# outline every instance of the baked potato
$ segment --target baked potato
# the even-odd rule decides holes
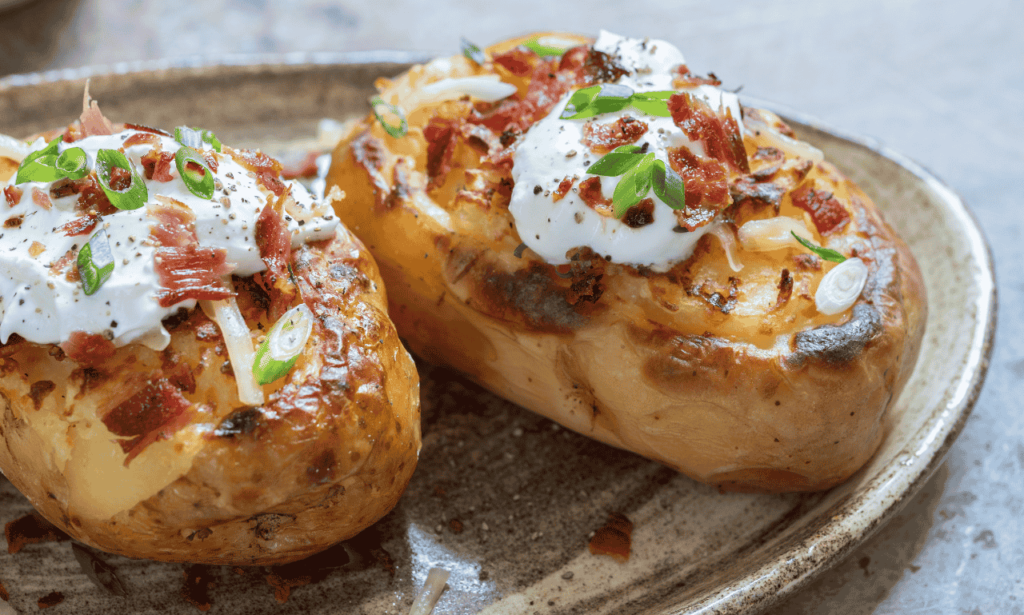
[[[379,79],[373,114],[353,124],[334,152],[327,185],[342,187],[349,196],[334,209],[374,254],[388,289],[391,316],[413,352],[428,360],[456,368],[497,394],[585,435],[664,463],[697,480],[728,490],[780,492],[824,490],[846,480],[872,456],[884,435],[885,417],[914,368],[927,311],[922,277],[910,251],[885,222],[870,198],[771,112],[744,107],[715,77],[692,74],[677,50],[665,41],[627,39],[603,32],[597,40],[562,34],[532,35],[417,66],[393,80]]]
[[[0,142],[6,219],[0,241],[0,294],[3,298],[0,355],[0,469],[50,522],[80,541],[115,554],[168,561],[242,565],[278,564],[301,559],[360,532],[394,507],[416,465],[420,444],[418,375],[386,314],[386,298],[376,265],[360,241],[339,224],[326,202],[317,202],[300,185],[280,180],[280,165],[259,151],[231,150],[209,132],[179,127],[175,135],[137,125],[111,126],[88,99],[81,120],[30,145],[8,138]]]

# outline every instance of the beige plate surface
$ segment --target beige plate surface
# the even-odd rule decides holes
[[[288,578],[307,576],[313,583],[296,587],[283,605],[265,582],[266,570],[205,569],[197,572],[215,582],[208,594],[215,613],[405,613],[430,566],[442,566],[453,573],[436,613],[749,613],[764,610],[843,557],[896,512],[935,469],[965,421],[984,379],[995,323],[995,289],[990,254],[973,217],[954,193],[916,164],[872,142],[844,135],[782,109],[800,135],[819,147],[868,192],[912,248],[923,269],[929,295],[929,318],[921,359],[896,408],[887,440],[870,464],[845,485],[823,494],[776,496],[720,494],[647,460],[600,445],[500,400],[448,372],[423,366],[424,442],[420,466],[399,507],[368,531],[306,563],[275,571]],[[92,75],[92,92],[110,118],[166,128],[185,123],[214,129],[224,142],[280,148],[311,138],[320,117],[344,118],[365,112],[374,77],[397,73],[419,57],[398,53],[226,59],[171,66],[149,64],[15,77],[0,80],[0,132],[21,136],[66,123],[78,115],[84,78]],[[111,595],[84,575],[67,542],[32,545],[17,555],[0,555],[0,576],[19,612],[35,611],[37,598],[58,589],[66,598],[56,613],[192,613],[195,609],[181,597],[183,567],[101,555],[128,592],[126,599]],[[588,553],[588,534],[603,525],[609,512],[625,513],[636,525],[631,559],[624,564]],[[4,480],[0,486],[0,521],[9,521],[29,511],[28,503]]]

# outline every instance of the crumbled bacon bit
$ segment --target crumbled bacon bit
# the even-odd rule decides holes
[[[621,146],[634,143],[642,137],[648,130],[648,125],[644,122],[627,115],[609,123],[601,124],[596,121],[589,121],[584,125],[581,143],[594,152],[603,154],[611,151]]]
[[[92,136],[97,136],[110,135],[114,133],[113,126],[109,120],[103,116],[96,101],[92,100],[89,94],[88,84],[85,89],[83,101],[83,111],[80,117],[80,122],[82,133],[85,137]]]
[[[93,230],[101,217],[91,214],[77,217],[62,225],[55,228],[54,232],[60,233],[69,237],[88,234]]]
[[[520,77],[528,75],[532,71],[538,60],[537,55],[530,50],[521,46],[517,46],[511,50],[502,54],[497,55],[492,58],[493,63],[504,68],[513,75]]]
[[[674,78],[673,85],[678,88],[686,88],[695,87],[701,85],[721,86],[721,82],[713,73],[709,73],[709,77],[703,77],[693,74],[685,64],[681,64],[676,70],[678,76]]]
[[[426,167],[429,180],[428,189],[433,189],[443,184],[444,179],[451,168],[451,161],[457,144],[459,132],[455,129],[459,121],[433,117],[422,131],[427,144],[427,154]]]
[[[174,159],[174,154],[170,152],[164,152],[158,147],[143,155],[140,160],[143,168],[143,172],[146,179],[162,182],[168,182],[174,178],[170,173],[171,165]]]
[[[48,542],[61,542],[70,540],[69,536],[57,528],[39,514],[34,512],[9,522],[5,526],[5,534],[9,554],[15,554],[19,552],[27,545]]]
[[[788,269],[784,268],[782,271],[780,280],[778,286],[779,291],[775,305],[771,308],[771,312],[777,310],[784,306],[789,300],[792,294],[793,286],[793,279]]]
[[[726,108],[723,115],[717,114],[702,100],[685,93],[679,93],[669,98],[668,107],[675,124],[686,133],[690,140],[702,143],[707,156],[722,161],[735,170],[744,173],[750,173],[749,164],[738,124],[731,114],[731,110]]]
[[[613,215],[612,201],[603,196],[601,188],[601,180],[599,176],[594,176],[583,181],[579,184],[578,193],[585,204],[594,209],[601,214],[609,216]]]
[[[704,157],[699,158],[686,147],[669,148],[668,154],[670,166],[680,175],[684,183],[686,209],[675,212],[680,225],[690,231],[709,222],[722,209],[731,203],[727,175],[724,165],[716,160]]]
[[[623,221],[629,228],[640,228],[654,222],[654,200],[648,197],[644,199],[636,205],[627,209],[623,217]]]
[[[32,199],[35,204],[45,210],[48,210],[52,208],[52,202],[46,192],[36,186],[32,191]]]
[[[113,356],[117,350],[112,341],[102,335],[80,331],[74,331],[69,335],[68,340],[59,345],[67,357],[79,363],[90,365],[98,363]]]
[[[630,71],[616,62],[614,57],[603,52],[591,49],[588,47],[582,47],[588,51],[582,67],[582,76],[587,83],[595,83],[616,82],[621,77],[630,73]]]
[[[286,179],[309,178],[316,177],[318,170],[317,164],[318,152],[312,151],[307,153],[300,159],[290,164],[283,164],[282,169],[282,177]]]
[[[471,123],[483,125],[500,135],[508,131],[523,133],[532,125],[546,115],[565,93],[577,83],[577,77],[574,71],[560,71],[557,66],[557,60],[543,60],[538,63],[533,72],[527,92],[524,97],[516,94],[502,101],[495,106],[487,104],[479,105],[474,114],[465,120]]]
[[[810,184],[804,184],[791,193],[792,202],[797,207],[809,213],[819,233],[823,235],[828,235],[844,227],[850,220],[849,214],[840,202],[831,192],[815,190]]]
[[[156,134],[150,133],[137,133],[128,137],[123,143],[122,147],[126,148],[126,149],[135,145],[144,144],[155,144],[160,143],[160,138]]]
[[[782,163],[785,159],[785,154],[777,148],[773,147],[758,147],[758,148],[751,158],[755,160],[765,161],[774,164]]]
[[[156,294],[160,307],[170,307],[184,300],[221,300],[233,296],[232,292],[223,286],[220,281],[221,277],[227,275],[235,268],[235,264],[227,262],[227,254],[224,248],[201,247],[194,243],[183,247],[170,247],[157,249],[154,258],[154,269],[161,287]]]
[[[64,271],[70,264],[76,261],[77,255],[77,250],[72,248],[68,250],[65,254],[58,259],[49,264],[49,275],[58,275]],[[77,276],[77,270],[73,268],[72,272],[74,270]]]
[[[733,202],[739,204],[749,203],[755,205],[772,206],[777,213],[781,207],[782,197],[786,191],[783,187],[771,182],[758,182],[751,176],[742,176],[728,187]]]
[[[132,175],[130,171],[119,167],[114,166],[110,168],[110,178],[109,185],[112,190],[120,192],[127,190],[131,187],[132,179]]]
[[[801,253],[793,256],[796,269],[800,271],[819,271],[821,268],[821,260],[816,254]]]
[[[256,174],[258,180],[267,189],[280,198],[287,190],[287,186],[279,179],[283,166],[276,160],[258,150],[235,150],[224,148],[237,163]],[[210,170],[216,170],[216,161],[214,160]],[[205,158],[210,164],[210,156]]]
[[[564,198],[571,188],[576,180],[576,178],[565,177],[560,183],[556,190],[552,194],[552,201],[557,202]]]
[[[104,424],[113,434],[122,438],[119,442],[123,451],[128,454],[125,462],[125,466],[149,445],[159,440],[166,440],[189,423],[190,417],[188,411],[192,404],[182,395],[180,390],[164,377],[154,381],[148,382],[140,390],[106,414],[102,420]]]
[[[16,228],[20,227],[24,219],[24,215],[17,215],[9,217],[5,220],[3,224],[3,228]]]
[[[97,183],[92,175],[88,177],[80,180],[75,180],[74,185],[79,194],[77,209],[83,211],[87,211],[99,214],[104,215],[118,211],[110,202],[104,191]]]
[[[33,241],[29,249],[29,253],[33,258],[37,257],[44,252],[46,249],[45,245],[37,241]]]
[[[294,298],[296,290],[290,280],[287,267],[291,257],[291,242],[287,227],[280,213],[268,203],[264,208],[255,224],[255,238],[261,258],[267,269],[259,275],[258,281],[270,297],[269,313],[271,320],[277,320],[286,310]]]
[[[611,513],[606,524],[595,532],[588,545],[589,552],[594,555],[606,555],[623,563],[629,560],[631,549],[631,538],[634,526],[627,516],[619,513]]]
[[[23,193],[22,189],[12,185],[4,188],[4,195],[10,208],[19,204]]]
[[[124,130],[134,130],[149,133],[166,137],[172,137],[173,135],[163,130],[142,125],[129,123],[124,124]],[[132,140],[130,136],[128,140]]]
[[[157,222],[150,230],[151,235],[162,247],[183,247],[193,243],[197,243],[198,239],[193,229],[195,216],[191,209],[178,201],[165,197],[158,197],[157,202],[149,205],[146,210],[149,216],[155,218]]]

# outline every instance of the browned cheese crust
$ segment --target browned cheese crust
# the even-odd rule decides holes
[[[701,238],[692,257],[664,273],[613,263],[585,249],[578,250],[569,266],[551,266],[522,246],[509,210],[511,152],[519,135],[513,129],[498,133],[478,121],[502,110],[464,99],[409,107],[409,135],[399,140],[387,135],[371,116],[358,124],[336,149],[329,181],[349,194],[336,211],[373,252],[388,286],[391,316],[414,353],[461,371],[496,393],[586,435],[664,463],[700,481],[733,490],[780,492],[822,490],[846,480],[871,457],[884,436],[884,418],[913,370],[923,332],[926,307],[922,276],[907,246],[891,230],[867,196],[831,164],[808,159],[808,148],[778,136],[792,131],[771,113],[746,109],[744,145],[751,171],[729,176],[730,206],[723,212],[732,234],[745,221],[782,215],[805,219],[791,198],[798,189],[812,189],[841,206],[850,221],[824,238],[808,223],[810,240],[861,258],[870,269],[866,288],[853,308],[832,317],[818,313],[812,295],[823,275],[834,266],[801,249],[737,253],[744,270],[730,270],[721,241],[710,234]],[[572,50],[582,68],[569,69],[570,59],[545,65],[534,77],[569,83],[538,94],[528,75],[520,77],[496,62],[481,67],[459,56],[445,66],[418,66],[394,80],[377,83],[386,101],[415,100],[417,89],[440,78],[495,74],[519,87],[519,98],[534,101],[542,118],[561,95],[611,72],[597,58]],[[424,128],[443,120],[456,122],[450,161],[437,157],[436,133],[425,139]],[[515,48],[520,38],[490,48],[492,57]]]
[[[0,428],[5,446],[0,447],[0,468],[45,517],[76,539],[114,554],[171,561],[242,565],[284,563],[309,556],[366,528],[393,508],[415,469],[420,444],[418,375],[387,316],[385,292],[374,261],[359,240],[341,226],[332,240],[305,245],[292,253],[291,265],[303,299],[315,316],[313,332],[294,369],[286,377],[264,387],[268,402],[259,408],[241,404],[221,332],[199,307],[164,321],[173,339],[162,352],[134,345],[119,348],[111,358],[83,366],[65,356],[57,346],[32,344],[14,339],[0,349]],[[189,450],[195,455],[183,474],[152,495],[109,518],[95,518],[76,512],[72,490],[84,480],[114,491],[113,476],[73,476],[82,450],[75,447],[87,437],[111,438],[100,425],[103,414],[149,384],[170,381],[191,404],[189,425],[170,436],[174,446],[148,461],[149,448],[125,466],[143,474]],[[251,279],[234,278],[238,304],[256,343],[272,324],[267,315],[268,295]],[[178,437],[189,430],[200,435],[192,440]]]

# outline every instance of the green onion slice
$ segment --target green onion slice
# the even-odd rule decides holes
[[[839,263],[846,261],[846,257],[837,251],[815,245],[791,231],[791,233],[798,242],[824,260]]]
[[[378,94],[370,100],[374,115],[385,131],[391,136],[395,138],[400,138],[405,136],[408,131],[408,127],[407,120],[402,110],[398,107],[385,102]]]
[[[544,40],[549,39],[549,37],[534,37],[521,45],[532,51],[540,57],[561,57],[570,47],[553,46],[542,42]]]
[[[462,36],[460,43],[462,54],[467,58],[480,66],[484,65],[487,60],[485,55],[479,47]]]
[[[631,145],[625,145],[615,149],[587,168],[586,174],[614,177],[622,175],[640,164],[644,157],[639,146]]]
[[[684,181],[675,171],[661,160],[656,160],[652,169],[652,181],[655,194],[667,205],[674,210],[685,210],[685,198]]]
[[[580,89],[573,94],[560,115],[560,119],[582,119],[619,111],[629,107],[651,116],[671,117],[667,101],[677,92],[671,91],[635,92],[627,86],[619,84],[603,84]]]
[[[207,200],[212,199],[215,186],[213,173],[202,156],[193,148],[184,145],[175,153],[175,164],[181,178],[191,193],[200,198]]]
[[[92,295],[110,278],[115,267],[114,259],[105,230],[101,229],[95,233],[79,252],[77,259],[77,266],[85,294]]]
[[[260,385],[268,384],[285,376],[293,367],[306,345],[312,330],[313,314],[304,303],[285,313],[273,326],[256,352],[253,364],[253,374]]]
[[[180,144],[196,150],[202,149],[204,143],[208,144],[218,153],[222,152],[222,144],[213,132],[209,130],[197,128],[190,128],[186,126],[180,126],[175,128],[174,138]]]
[[[673,91],[656,91],[654,92],[644,92],[632,94],[630,102],[632,107],[648,115],[664,117],[670,117],[671,114],[668,108],[668,99],[677,93]]]
[[[651,170],[656,158],[652,152],[638,157],[640,161],[631,169],[625,173],[615,188],[612,199],[613,215],[617,218],[622,218],[628,209],[638,204],[650,190],[652,185]]]
[[[133,210],[142,207],[148,199],[148,191],[145,183],[134,166],[121,151],[109,149],[100,149],[97,153],[96,169],[98,180],[106,196],[115,207],[122,210]],[[131,175],[131,184],[123,190],[116,190],[110,186],[112,166],[129,171]]]
[[[80,179],[88,175],[90,171],[89,166],[89,160],[87,155],[83,149],[78,147],[74,147],[64,151],[56,160],[56,168],[63,173],[65,177],[75,180]]]
[[[63,140],[63,134],[51,141],[42,149],[28,155],[21,163],[16,176],[15,183],[19,184],[29,182],[42,182],[46,183],[56,181],[63,178],[64,174],[55,166],[59,153],[59,145]]]

